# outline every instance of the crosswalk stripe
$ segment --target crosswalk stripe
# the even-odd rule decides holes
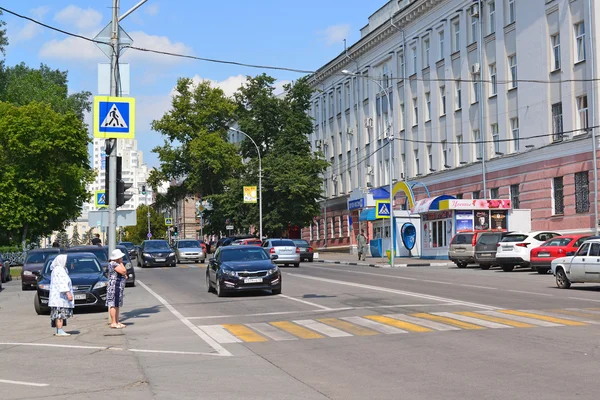
[[[417,318],[413,316],[401,314],[395,314],[391,315],[387,315],[390,317],[420,326],[428,327],[430,330],[443,331],[455,331],[460,329],[454,326],[444,324],[434,321],[423,319]]]
[[[345,321],[335,318],[323,318],[317,320],[323,323],[351,333],[357,336],[367,336],[378,335],[379,333],[373,330]]]
[[[278,321],[272,322],[270,324],[291,334],[300,338],[305,339],[317,339],[324,338],[324,336],[303,327],[294,323],[287,321]]]
[[[179,265],[180,269],[181,268],[187,269],[185,268],[190,268],[190,266],[186,265]]]
[[[407,333],[407,331],[403,330],[371,320],[361,317],[356,316],[352,317],[342,317],[341,319],[357,325],[365,327],[384,334],[392,334]]]
[[[398,318],[394,318],[394,316],[388,316],[374,315],[372,316],[365,316],[364,318],[370,319],[380,323],[392,326],[401,329],[408,331],[415,332],[429,332],[432,330],[420,325],[401,320]]]
[[[504,318],[496,317],[488,315],[478,313],[474,312],[454,312],[457,314],[465,316],[472,317],[479,320],[484,320],[498,323],[514,327],[523,328],[528,328],[535,326],[527,323],[511,320]]]
[[[590,313],[596,315],[600,315],[600,311],[597,309],[589,309],[585,308],[587,309],[576,309],[574,310],[579,310],[583,312]],[[569,309],[567,310],[571,310],[573,309]]]
[[[230,333],[221,325],[205,325],[203,326],[198,326],[198,328],[202,330],[216,341],[221,344],[235,343],[239,343],[242,341]]]
[[[223,327],[235,336],[245,342],[264,342],[268,341],[268,339],[258,334],[249,328],[241,324],[224,324]]]
[[[346,337],[353,336],[351,334],[331,326],[310,319],[308,320],[297,320],[293,321],[293,322],[330,337]]]
[[[516,315],[509,315],[502,313],[494,311],[481,311],[482,314],[491,315],[496,317],[505,318],[537,326],[548,327],[555,327],[562,325],[554,323],[551,322],[543,321],[536,319],[524,317]]]
[[[586,324],[581,322],[558,318],[546,316],[544,315],[527,312],[514,310],[501,310],[500,312],[514,315],[532,318],[563,325],[574,326],[585,326]]]
[[[469,330],[473,330],[484,329],[482,326],[476,325],[451,318],[427,313],[416,313],[411,315],[417,318],[421,318],[457,327],[462,329]]]
[[[435,312],[431,313],[438,316],[451,318],[462,322],[494,329],[501,328],[513,328],[510,326],[506,325],[495,322],[488,321],[472,317],[449,312]]]
[[[600,324],[600,321],[594,320],[592,319],[598,316],[590,315],[582,315],[582,313],[578,313],[570,311],[558,312],[551,310],[522,310],[528,312],[534,312],[545,316],[568,320],[573,321],[577,321],[583,323],[589,324],[596,325]]]
[[[266,323],[248,323],[246,325],[260,333],[276,341],[297,340],[297,337],[290,334],[277,328]]]

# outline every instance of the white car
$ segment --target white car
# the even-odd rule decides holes
[[[562,289],[566,289],[570,287],[572,283],[583,283],[587,282],[600,283],[600,239],[591,239],[584,242],[580,247],[574,256],[563,257],[552,260],[551,265],[552,272],[555,276],[557,286]]]
[[[556,232],[542,231],[537,231],[533,232],[512,232],[504,237],[497,245],[496,262],[506,273],[514,270],[515,266],[530,267],[530,252],[532,248],[536,248],[546,241],[561,234]]]

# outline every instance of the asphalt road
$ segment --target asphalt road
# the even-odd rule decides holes
[[[445,267],[383,269],[304,262],[300,268],[284,268],[282,295],[273,296],[268,293],[236,294],[222,299],[206,291],[203,264],[137,270],[138,286],[126,289],[123,321],[128,327],[119,331],[108,328],[106,313],[78,312],[67,328],[73,335],[67,338],[53,338],[48,316],[37,316],[33,309],[34,291],[21,291],[19,280],[7,283],[0,297],[0,399],[103,399],[110,398],[145,399],[445,399],[597,399],[598,341],[600,318],[600,286],[580,285],[568,290],[555,289],[553,276],[524,271],[509,273]]]

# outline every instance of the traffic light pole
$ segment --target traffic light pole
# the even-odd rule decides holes
[[[108,145],[110,149],[109,159],[110,175],[104,178],[109,180],[109,207],[108,240],[109,254],[116,249],[117,209],[117,139],[108,139]],[[119,18],[120,0],[113,0],[112,17],[112,24],[111,45],[113,49],[111,57],[110,95],[115,97],[119,96],[118,84],[119,80],[118,71],[118,55],[120,42],[119,31]]]

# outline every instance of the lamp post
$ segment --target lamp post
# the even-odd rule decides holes
[[[362,75],[355,74],[348,70],[343,70],[341,74],[359,77],[370,80],[379,86],[381,90],[385,95],[387,99],[389,114],[391,116],[389,125],[390,129],[390,133],[388,138],[389,148],[389,197],[390,203],[389,207],[390,217],[390,266],[394,268],[394,254],[395,250],[394,229],[393,204],[394,200],[393,189],[393,167],[392,163],[393,155],[393,149],[392,149],[394,137],[393,121],[393,117],[391,103],[388,91],[378,80]]]
[[[262,163],[261,156],[259,148],[256,143],[249,135],[242,131],[238,129],[234,128],[228,128],[231,130],[239,133],[243,135],[251,141],[254,145],[257,151],[259,162],[259,230],[260,240],[264,239],[263,238],[263,229],[262,206]]]

